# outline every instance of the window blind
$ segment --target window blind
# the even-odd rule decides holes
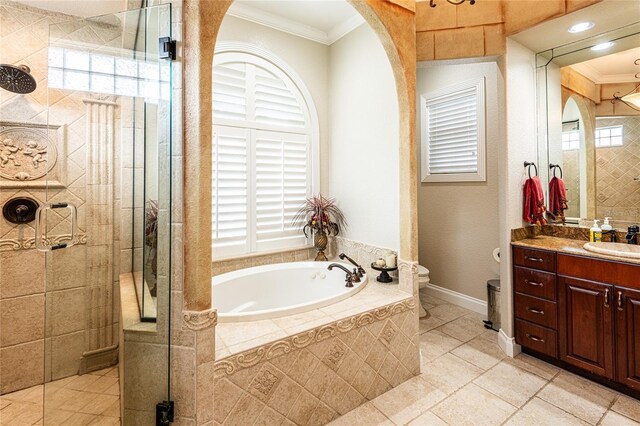
[[[476,173],[478,169],[478,122],[476,89],[474,87],[435,100],[427,101],[427,114],[428,164],[429,174]]]
[[[232,252],[245,252],[248,242],[248,211],[250,203],[248,191],[249,177],[249,163],[250,131],[246,129],[222,126],[214,126],[212,150],[213,154],[212,191],[212,237],[218,248]]]
[[[292,220],[295,214],[309,193],[310,187],[308,164],[308,137],[304,135],[278,132],[256,131],[255,143],[256,223],[256,239],[258,246],[263,242],[279,238],[300,237],[300,231],[292,226]]]

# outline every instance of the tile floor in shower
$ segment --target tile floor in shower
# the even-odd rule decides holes
[[[117,366],[79,376],[74,376],[46,383],[46,413],[43,420],[43,385],[36,386],[0,396],[0,425],[70,425],[120,425],[120,419],[119,382]]]

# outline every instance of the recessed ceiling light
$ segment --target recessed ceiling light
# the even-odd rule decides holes
[[[569,28],[568,31],[570,33],[579,33],[587,30],[593,28],[595,24],[592,22],[582,22],[574,25]]]
[[[592,47],[591,46],[591,50],[598,51],[607,49],[614,45],[614,43],[612,42],[607,42],[599,44],[598,44]]]

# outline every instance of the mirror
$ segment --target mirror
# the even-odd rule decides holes
[[[640,25],[636,23],[605,33],[538,53],[536,57],[537,69],[539,125],[539,168],[542,181],[551,183],[554,176],[563,179],[566,189],[566,211],[556,216],[550,215],[550,222],[591,226],[593,219],[612,218],[613,227],[624,228],[640,220],[640,107],[619,99],[640,89]],[[547,194],[547,205],[551,211],[554,202],[549,185],[545,190]]]

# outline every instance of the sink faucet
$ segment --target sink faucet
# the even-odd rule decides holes
[[[342,252],[339,256],[340,259],[343,260],[346,258],[350,263],[357,267],[357,271],[359,278],[362,278],[363,276],[366,272],[362,266],[357,263],[352,259],[350,257],[343,253]]]
[[[628,244],[638,244],[638,233],[640,233],[640,227],[637,225],[633,225],[629,227],[628,228],[628,232],[625,238],[626,238]]]
[[[613,229],[609,230],[602,231],[602,236],[609,234],[610,236],[610,241],[614,243],[617,242],[617,233],[616,229]]]
[[[350,270],[345,267],[337,263],[333,263],[328,266],[328,270],[330,271],[335,267],[336,267],[345,271],[346,275],[346,280],[345,278],[346,283],[345,287],[353,287],[353,283],[357,283],[360,282],[360,279],[355,268],[352,273]]]

